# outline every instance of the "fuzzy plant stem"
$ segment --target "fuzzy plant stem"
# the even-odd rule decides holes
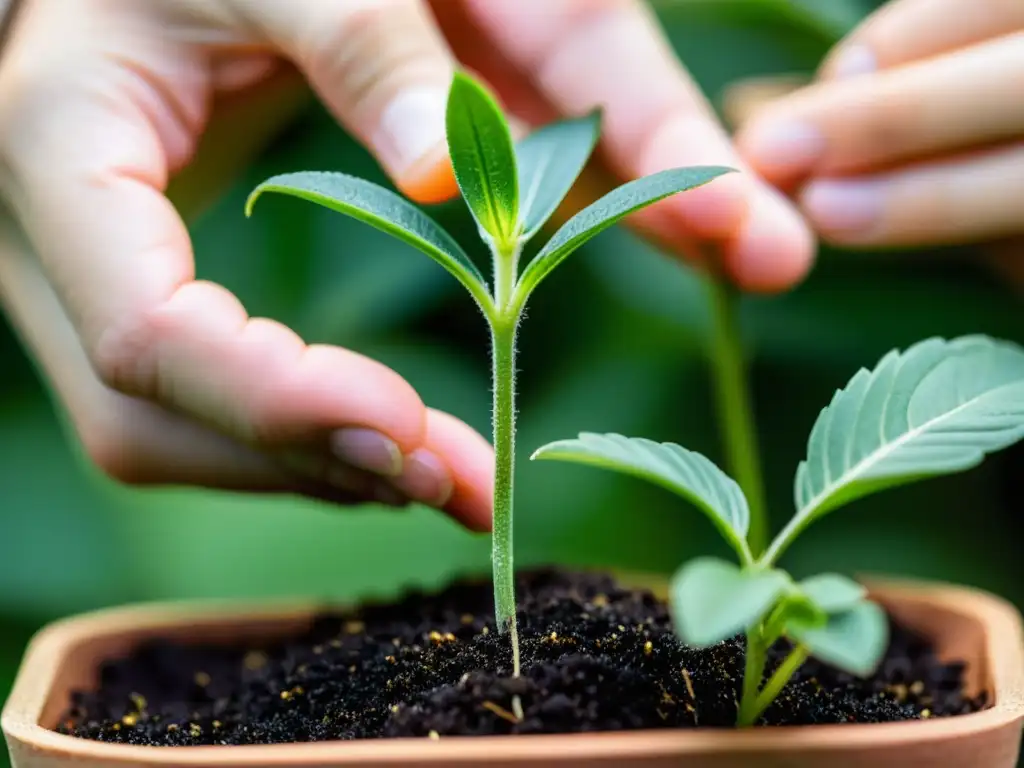
[[[759,449],[746,363],[738,321],[735,290],[717,273],[709,270],[706,279],[712,314],[712,333],[711,358],[716,395],[716,403],[729,470],[736,479],[746,497],[750,511],[750,525],[747,539],[754,559],[759,557],[766,546],[769,527]]]
[[[738,725],[745,725],[749,719],[748,712],[754,709],[763,677],[767,654],[767,650],[761,636],[760,627],[750,627],[746,633],[745,665],[741,697],[738,715]]]
[[[513,648],[514,675],[519,676],[519,656],[513,559],[513,485],[515,461],[514,451],[515,435],[515,323],[496,323],[493,332],[493,442],[495,454],[492,548],[492,558],[496,621],[499,631],[509,630]]]
[[[809,656],[808,648],[798,644],[782,662],[769,679],[760,693],[752,703],[745,707],[746,702],[741,703],[740,714],[738,725],[742,727],[753,725],[768,707],[778,696],[793,676],[802,666]]]
[[[515,578],[513,559],[513,496],[515,461],[515,418],[516,336],[520,313],[511,308],[518,250],[505,251],[496,248],[494,252],[495,280],[495,314],[491,319],[492,341],[492,385],[493,401],[492,418],[495,465],[493,507],[492,560],[496,623],[499,632],[508,631],[512,647],[514,677],[520,676],[520,658],[516,616]]]

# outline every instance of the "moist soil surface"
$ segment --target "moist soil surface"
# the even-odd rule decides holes
[[[437,595],[414,593],[394,604],[363,607],[358,613],[320,617],[303,636],[266,645],[228,648],[151,643],[103,667],[98,691],[77,693],[58,730],[80,737],[140,745],[261,744],[345,739],[574,732],[734,726],[744,653],[740,637],[703,650],[686,647],[675,638],[665,604],[646,591],[623,588],[608,576],[548,570],[523,574],[519,580],[519,632],[522,650],[522,678],[512,678],[509,638],[494,631],[491,584],[459,582]],[[860,680],[811,659],[764,714],[760,725],[859,723],[945,717],[984,708],[984,698],[966,698],[962,691],[963,664],[939,662],[926,639],[892,623],[890,648],[875,677]],[[768,674],[785,652],[784,643],[773,649]],[[524,718],[514,717],[513,696],[520,696]]]

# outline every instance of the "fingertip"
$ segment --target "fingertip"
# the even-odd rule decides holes
[[[399,190],[407,197],[415,202],[427,205],[445,202],[458,196],[459,192],[451,161],[446,148],[440,146],[415,164],[396,181]]]
[[[743,174],[727,174],[707,184],[672,197],[665,202],[665,206],[679,222],[688,234],[702,239],[718,239],[734,235],[746,217],[750,206],[750,199],[753,188],[749,178]]]
[[[455,519],[472,531],[489,532],[492,526],[494,455],[490,443],[477,432],[462,421],[446,413],[427,408],[427,422],[426,447],[446,463],[452,475],[453,485],[452,494],[444,510]]]
[[[726,242],[723,254],[726,268],[737,284],[743,289],[760,293],[777,293],[793,287],[804,279],[810,270],[814,260],[816,247],[815,237],[804,220],[790,202],[774,190],[764,186],[754,199],[749,215],[737,235]]]

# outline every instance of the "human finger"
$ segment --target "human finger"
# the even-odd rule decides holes
[[[968,4],[961,0],[897,0],[885,4],[865,20],[828,55],[819,72],[821,79],[834,79],[865,74],[934,56],[1024,29],[1024,4],[1016,0],[976,0]]]
[[[427,6],[420,0],[359,1],[345,0],[296,0],[286,3],[275,0],[234,0],[230,3],[241,16],[253,22],[267,39],[301,69],[319,95],[344,126],[367,145],[405,194],[422,203],[438,202],[452,197],[457,191],[446,148],[444,119],[446,98],[456,63]]]
[[[784,186],[799,178],[814,175],[855,172],[970,146],[984,145],[1017,136],[1024,132],[1024,101],[1020,97],[1020,84],[1024,79],[1024,31],[949,54],[878,73],[869,78],[858,78],[815,84],[761,109],[742,129],[737,140],[741,151],[754,167],[774,182]]]
[[[994,239],[1020,233],[1024,226],[1024,142],[1012,145],[852,178],[815,179],[806,186],[799,197],[803,211],[824,239],[839,244],[857,246],[952,244]]]

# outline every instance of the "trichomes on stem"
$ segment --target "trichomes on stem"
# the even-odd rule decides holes
[[[600,130],[600,112],[547,125],[515,144],[499,105],[485,87],[464,73],[454,74],[446,110],[447,143],[459,189],[492,256],[490,286],[478,268],[455,240],[425,213],[395,193],[366,180],[334,172],[299,172],[275,176],[258,185],[246,203],[247,216],[262,193],[273,192],[301,198],[363,221],[423,251],[451,273],[469,292],[490,326],[492,343],[493,441],[495,452],[492,549],[496,625],[511,635],[514,674],[519,675],[513,560],[513,485],[515,462],[515,407],[516,335],[528,298],[544,278],[581,245],[628,214],[672,195],[707,183],[732,169],[714,166],[671,169],[624,184],[568,219],[520,272],[519,261],[524,245],[537,234],[566,196],[594,149]]]
[[[671,580],[670,598],[675,628],[684,642],[702,648],[744,632],[747,640],[746,663],[737,719],[739,725],[753,725],[809,655],[852,673],[866,677],[875,670],[888,644],[888,622],[883,609],[868,599],[866,588],[842,575],[829,573],[797,581],[776,565],[780,556],[810,524],[843,505],[886,488],[973,468],[986,456],[1024,438],[1024,348],[978,335],[949,340],[933,338],[885,355],[872,371],[861,369],[821,412],[810,434],[806,458],[797,468],[794,491],[796,512],[762,554],[753,553],[749,541],[751,511],[741,487],[707,458],[674,444],[608,434],[583,433],[576,439],[555,442],[539,448],[531,457],[594,465],[640,477],[677,493],[706,515],[737,554],[739,564],[703,556],[684,565]],[[793,648],[767,681],[763,680],[768,649],[783,636]]]

